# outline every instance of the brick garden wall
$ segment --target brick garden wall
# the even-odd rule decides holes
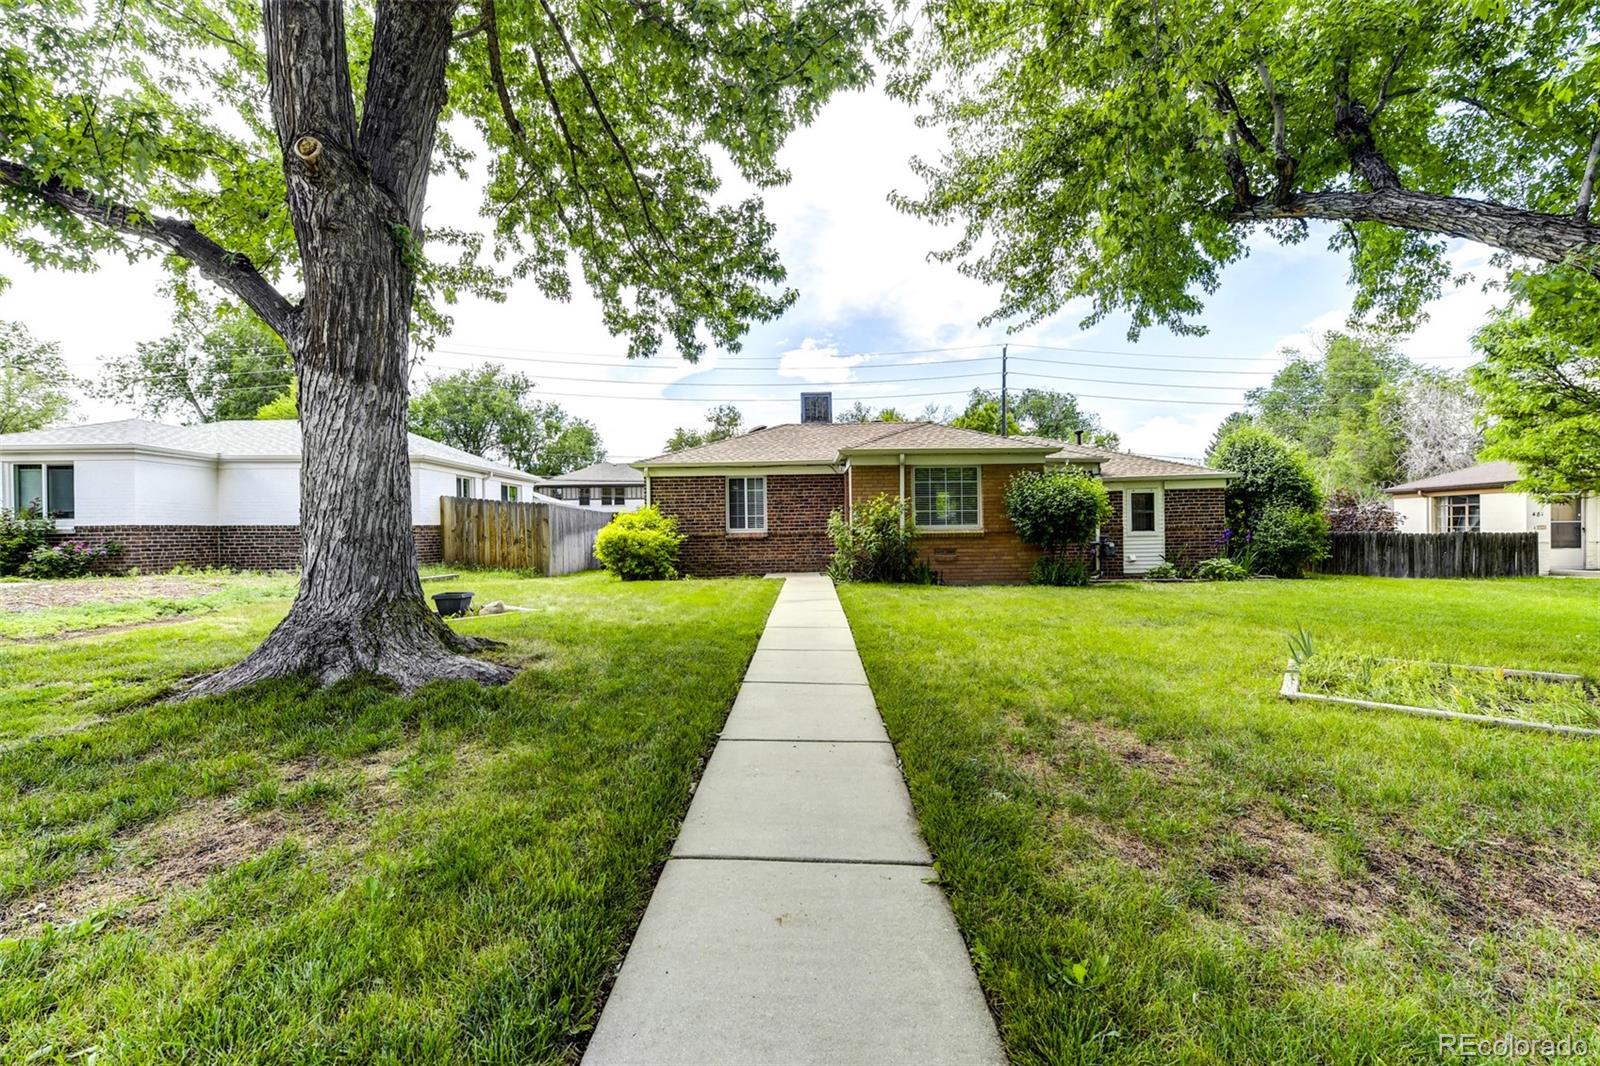
[[[824,570],[833,548],[825,530],[829,513],[846,507],[845,478],[843,474],[768,475],[766,479],[767,531],[751,533],[731,533],[726,530],[726,479],[721,476],[650,476],[650,500],[664,513],[677,517],[686,540],[680,553],[680,570],[695,576],[726,576]]]
[[[259,570],[296,570],[301,565],[301,538],[299,526],[110,526],[81,526],[71,533],[53,533],[49,538],[52,543],[75,541],[93,547],[113,540],[122,545],[124,552],[103,570],[119,574],[135,567],[146,573],[167,572],[178,565]],[[438,563],[442,558],[442,540],[439,526],[417,526],[413,527],[419,564]]]

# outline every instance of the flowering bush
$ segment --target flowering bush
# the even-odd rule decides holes
[[[0,576],[14,576],[20,574],[34,552],[45,545],[49,534],[54,528],[53,523],[31,510],[16,512],[0,509]]]
[[[117,542],[109,541],[93,547],[78,541],[70,541],[54,547],[45,545],[35,548],[19,569],[21,576],[32,578],[71,578],[84,576],[90,573],[96,564],[122,555],[122,547]]]

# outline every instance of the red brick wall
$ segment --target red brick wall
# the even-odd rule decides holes
[[[1033,464],[983,465],[980,481],[984,532],[980,533],[937,533],[924,528],[919,538],[919,554],[946,584],[989,584],[1026,583],[1042,551],[1020,541],[1005,511],[1004,492],[1011,479],[1019,472],[1043,468]],[[863,501],[884,493],[897,497],[901,491],[898,466],[852,467],[851,500]],[[1104,562],[1110,576],[1121,576],[1120,556]],[[1088,560],[1093,566],[1093,549],[1071,549],[1068,554]],[[914,466],[906,464],[906,496],[912,495]],[[1120,505],[1113,492],[1113,504],[1117,509],[1111,528],[1120,528]]]
[[[1202,560],[1223,554],[1222,538],[1226,528],[1225,507],[1225,490],[1220,488],[1188,489],[1168,489],[1164,495],[1166,551],[1165,558],[1181,567],[1191,567]]]
[[[101,569],[118,573],[136,567],[145,572],[164,572],[178,565],[261,570],[297,570],[301,562],[301,534],[298,526],[125,526],[81,526],[72,532],[51,534],[52,543],[76,541],[93,547],[114,540],[124,548],[123,554]],[[438,563],[442,557],[442,540],[439,526],[413,526],[419,564]]]
[[[675,516],[687,538],[679,555],[680,570],[695,576],[757,575],[771,572],[824,571],[833,548],[825,530],[829,514],[846,507],[845,478],[842,474],[799,475],[770,475],[766,477],[767,531],[755,533],[729,533],[726,529],[726,479],[721,476],[650,476],[650,499],[663,513]]]

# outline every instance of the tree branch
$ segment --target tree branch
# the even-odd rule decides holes
[[[1284,106],[1276,91],[1276,86],[1266,62],[1262,60],[1257,62],[1257,70],[1270,104],[1273,118],[1272,137],[1274,168],[1277,178],[1273,199],[1281,204],[1292,195],[1294,177],[1297,167],[1297,161],[1288,149],[1286,131],[1286,114]]]
[[[1578,193],[1574,214],[1575,220],[1581,223],[1588,223],[1593,194],[1597,164],[1600,164],[1600,131],[1597,131],[1591,143]]]
[[[1230,88],[1224,80],[1219,79],[1210,83],[1216,95],[1217,109],[1224,115],[1231,116],[1234,121],[1234,128],[1240,138],[1258,153],[1264,151],[1264,147],[1246,121]]]
[[[617,133],[596,92],[586,70],[579,60],[562,25],[546,0],[537,0],[557,35],[608,138],[619,153],[639,199],[646,224],[663,248],[673,251],[673,246],[657,226],[650,203],[650,197],[644,188],[630,153]]]
[[[186,221],[147,213],[68,185],[55,178],[40,180],[22,165],[0,158],[0,183],[28,194],[56,208],[128,236],[158,244],[195,264],[204,276],[240,298],[274,331],[288,342],[295,327],[297,309],[256,268],[247,257],[223,248]]]
[[[1231,222],[1246,222],[1285,219],[1318,219],[1353,222],[1374,222],[1416,231],[1464,238],[1542,261],[1572,265],[1600,278],[1600,259],[1594,255],[1600,244],[1600,227],[1565,215],[1542,214],[1490,201],[1415,192],[1396,187],[1367,192],[1342,190],[1302,193],[1281,204],[1268,201],[1234,207],[1228,216]]]
[[[452,33],[453,3],[436,0],[386,0],[378,5],[358,143],[375,180],[400,206],[413,233],[420,233],[425,194],[440,112],[446,97],[445,75]]]
[[[1368,120],[1374,123],[1393,97],[1390,92],[1391,82],[1403,61],[1407,50],[1403,44],[1391,59],[1391,63],[1381,82],[1376,101]]]
[[[489,71],[505,122],[512,135],[520,142],[525,141],[525,130],[516,115],[504,75],[495,6],[495,0],[483,0],[481,27],[485,33]],[[541,65],[541,77],[545,76]]]

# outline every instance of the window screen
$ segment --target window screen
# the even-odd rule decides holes
[[[765,477],[731,478],[727,482],[727,505],[728,517],[727,528],[731,531],[758,531],[766,529]]]

